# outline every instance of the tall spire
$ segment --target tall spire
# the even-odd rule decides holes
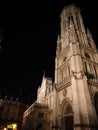
[[[93,48],[94,49],[96,49],[96,46],[93,39],[92,34],[91,34],[89,29],[87,27],[87,35],[89,46]]]
[[[57,47],[56,54],[57,56],[60,52],[61,48],[61,42],[60,35],[58,35],[57,42]]]
[[[44,72],[43,77],[45,77],[46,71],[45,73],[45,69]]]

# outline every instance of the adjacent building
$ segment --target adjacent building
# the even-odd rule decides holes
[[[95,44],[91,34],[88,28],[86,29],[84,26],[83,20],[81,15],[80,10],[76,5],[72,4],[73,5],[65,6],[63,9],[61,13],[61,20],[60,24],[61,28],[60,34],[58,35],[55,61],[55,78],[54,83],[51,78],[43,76],[42,83],[40,87],[38,87],[37,96],[37,98],[35,102],[24,112],[22,124],[22,130],[97,130],[98,128],[98,51]]]
[[[7,98],[9,97],[5,96],[4,97],[0,95],[1,96],[0,99],[0,130],[20,130],[21,128],[23,114],[24,112],[27,108],[26,104],[22,102],[17,98],[15,100],[13,97]]]

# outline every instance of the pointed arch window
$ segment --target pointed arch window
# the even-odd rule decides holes
[[[97,77],[96,66],[94,65],[95,76]]]
[[[84,69],[86,73],[87,71],[87,66],[85,61],[84,63]]]
[[[66,113],[72,113],[72,108],[70,104],[68,104],[66,108]]]
[[[74,123],[72,111],[72,108],[70,104],[68,104],[66,108],[66,111],[64,121],[64,128],[67,130],[73,130],[74,128]]]
[[[88,53],[85,53],[85,57],[87,58],[91,58],[90,57]]]
[[[82,32],[81,25],[79,17],[79,15],[80,14],[76,13],[76,18],[78,27],[81,32]]]

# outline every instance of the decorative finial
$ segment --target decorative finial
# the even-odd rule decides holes
[[[45,69],[44,72],[43,76],[45,77]]]

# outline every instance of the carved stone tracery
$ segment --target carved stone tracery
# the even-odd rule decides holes
[[[83,79],[84,75],[84,72],[83,71],[77,72],[71,71],[72,76],[76,79],[81,80],[79,79]]]
[[[63,116],[63,115],[65,112],[66,108],[68,104],[71,104],[71,100],[67,97],[66,98],[67,92],[67,90],[65,88],[62,92],[63,96],[64,96],[62,101],[60,103],[60,98],[59,101],[59,116]]]

